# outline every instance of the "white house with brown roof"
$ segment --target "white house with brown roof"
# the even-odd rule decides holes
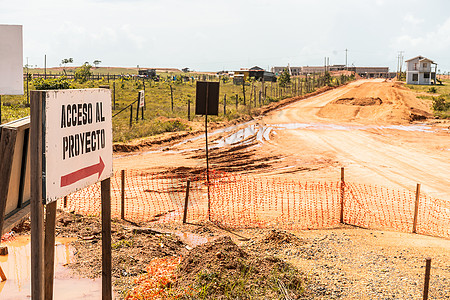
[[[422,56],[417,56],[405,61],[407,65],[406,80],[407,84],[428,85],[435,84],[436,82],[435,80],[436,76],[437,64],[431,60]]]

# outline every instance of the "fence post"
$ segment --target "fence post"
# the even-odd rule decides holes
[[[130,120],[129,124],[130,128],[132,127],[132,123],[133,113],[133,105],[130,105]]]
[[[341,167],[341,178],[340,183],[341,197],[341,201],[340,218],[340,223],[343,224],[344,222],[344,201],[345,185],[344,168],[345,167]]]
[[[113,83],[113,94],[112,92],[113,100],[113,108],[115,111],[116,107],[116,103],[115,90],[115,80]]]
[[[236,105],[235,103],[236,107],[236,112],[238,109],[238,98],[239,100],[238,95],[237,93],[235,97],[236,97],[235,101],[236,99]]]
[[[124,220],[125,218],[125,171],[123,168],[121,171],[121,219]]]
[[[223,99],[224,103],[224,115],[226,115],[226,93],[224,96],[224,101]]]
[[[170,86],[171,98],[171,107],[172,113],[174,109],[173,96],[173,89],[171,84],[168,86]]]
[[[418,182],[416,189],[415,205],[414,214],[413,224],[413,228],[412,232],[415,233],[416,233],[417,226],[418,212],[419,205],[420,193],[420,186],[421,186]]]
[[[190,99],[188,99],[188,109],[187,107],[188,113],[188,121],[190,121],[190,109],[191,111],[190,106]]]
[[[427,300],[428,298],[429,284],[430,276],[431,262],[431,258],[426,258],[426,259],[425,278],[424,283],[423,300]]]
[[[190,181],[188,178],[187,183],[186,192],[184,208],[183,220],[183,224],[187,223],[186,222],[187,216],[188,202],[190,186]]]

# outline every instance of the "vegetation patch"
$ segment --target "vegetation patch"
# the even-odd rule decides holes
[[[248,254],[239,247],[228,237],[221,237],[214,241],[198,246],[190,251],[182,260],[176,272],[177,279],[173,286],[173,293],[180,295],[182,299],[296,299],[304,293],[304,276],[294,267],[278,258],[271,256],[263,256],[255,254]]]

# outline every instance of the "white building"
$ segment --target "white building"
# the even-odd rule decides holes
[[[437,64],[431,60],[422,56],[418,56],[405,61],[407,65],[406,80],[407,84],[428,85],[436,83],[435,79],[437,67]],[[434,68],[431,66],[434,65]]]

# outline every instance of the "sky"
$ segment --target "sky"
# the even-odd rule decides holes
[[[47,55],[47,67],[59,66],[62,59],[73,58],[75,67],[96,60],[101,60],[100,66],[135,67],[158,67],[188,68],[198,71],[234,70],[259,66],[265,69],[275,66],[305,66],[324,65],[324,58],[329,57],[330,64],[345,64],[346,52],[348,66],[388,66],[391,71],[396,71],[399,51],[403,51],[404,60],[421,55],[436,61],[441,72],[450,71],[450,0],[431,0],[427,1],[405,0],[222,0],[58,0],[21,1],[0,0],[0,24],[23,25],[24,64],[40,67],[44,67],[44,55]]]

